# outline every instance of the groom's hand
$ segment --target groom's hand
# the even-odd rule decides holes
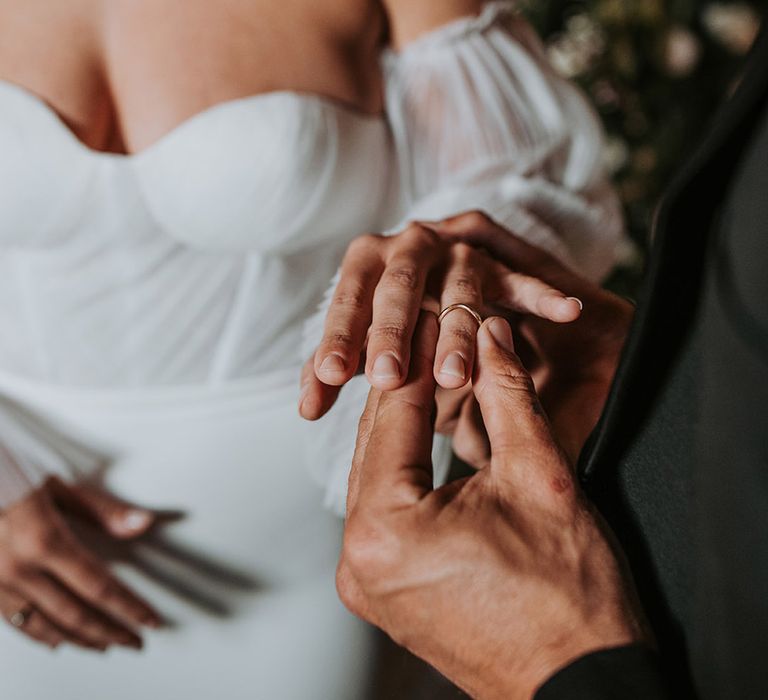
[[[380,627],[477,698],[528,699],[556,670],[588,652],[643,640],[642,628],[634,611],[632,589],[609,542],[605,528],[582,497],[568,461],[555,442],[529,376],[514,353],[510,325],[498,318],[486,320],[478,334],[478,364],[473,383],[490,440],[493,455],[488,467],[469,478],[433,491],[430,452],[435,385],[432,369],[438,327],[433,314],[423,313],[417,328],[409,379],[403,388],[387,393],[372,390],[361,424],[356,455],[350,479],[347,529],[337,580],[342,601],[357,614]]]

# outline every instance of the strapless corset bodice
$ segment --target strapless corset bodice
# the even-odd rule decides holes
[[[376,223],[390,192],[392,147],[385,119],[363,114],[318,95],[280,91],[223,102],[189,118],[140,153],[124,155],[97,152],[82,144],[40,98],[12,83],[0,81],[0,103],[3,107],[0,137],[3,227],[0,231],[0,245],[23,248],[59,245],[87,235],[87,229],[117,222],[99,237],[130,235],[130,227],[119,224],[123,209],[137,205],[130,195],[136,195],[163,235],[198,250],[286,252],[338,238],[340,230],[361,230]],[[327,203],[347,200],[348,206],[328,207]]]
[[[360,232],[383,227],[393,190],[390,136],[384,119],[364,116],[317,96],[278,92],[224,103],[191,118],[138,156],[99,154],[82,145],[40,99],[13,85],[0,82],[0,154],[0,312],[5,321],[0,330],[2,367],[48,380],[94,384],[179,383],[229,379],[296,364],[300,322],[325,289],[349,240]]]

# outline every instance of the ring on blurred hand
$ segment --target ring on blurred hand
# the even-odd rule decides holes
[[[23,607],[12,614],[9,618],[10,624],[18,629],[22,629],[25,625],[34,611],[32,604],[28,604]]]
[[[441,324],[445,317],[451,312],[457,310],[462,310],[470,314],[477,323],[479,328],[483,322],[482,316],[475,310],[466,304],[458,303],[456,304],[452,304],[441,311],[438,317],[438,323]]]

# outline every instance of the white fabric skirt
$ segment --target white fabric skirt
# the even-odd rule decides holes
[[[66,647],[53,652],[4,625],[0,630],[0,694],[6,700],[129,700],[140,698],[175,700],[359,700],[366,698],[372,650],[372,630],[344,611],[335,594],[334,573],[340,541],[341,521],[321,507],[322,493],[308,476],[297,404],[297,369],[226,386],[123,390],[82,390],[51,388],[0,375],[0,392],[25,406],[55,429],[105,458],[104,482],[116,494],[146,506],[184,511],[185,516],[150,538],[113,554],[117,572],[172,622],[166,630],[146,633],[144,651],[114,649],[103,655]]]

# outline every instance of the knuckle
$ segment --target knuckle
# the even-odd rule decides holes
[[[476,257],[476,250],[468,244],[463,242],[453,244],[452,251],[455,261],[466,263],[472,260]]]
[[[101,631],[101,625],[96,621],[95,621],[90,613],[84,609],[79,609],[72,614],[72,616],[75,628],[81,630],[90,635],[97,636]]]
[[[21,557],[27,559],[37,559],[46,558],[60,550],[63,544],[63,535],[59,530],[53,527],[41,526],[37,525],[19,534],[17,539],[16,546],[18,552]]]
[[[362,285],[357,284],[346,286],[337,290],[334,301],[336,305],[341,306],[352,311],[359,311],[364,309],[367,305],[368,296],[365,289]]]
[[[379,342],[390,344],[400,344],[404,342],[407,330],[404,324],[392,323],[376,326],[371,332],[372,338]]]
[[[109,601],[115,598],[117,591],[113,581],[106,577],[96,576],[90,580],[88,588],[89,595],[94,599],[102,602]]]
[[[408,245],[425,246],[429,247],[438,245],[440,239],[438,235],[431,229],[423,225],[416,222],[412,222],[407,226],[402,235],[402,242]]]
[[[499,400],[507,401],[506,397],[517,396],[523,394],[529,397],[531,401],[535,401],[535,405],[538,409],[538,400],[533,380],[520,364],[507,364],[506,362],[496,367],[491,376],[488,376],[478,383],[477,390],[479,398],[489,392],[498,393]]]
[[[426,231],[426,227],[415,221],[410,221],[403,230],[400,236],[401,240],[414,239],[418,239]]]
[[[484,211],[480,209],[467,211],[462,217],[463,223],[470,227],[478,227],[478,228],[487,226],[493,223],[493,221],[489,215]]]
[[[386,278],[389,284],[410,292],[414,291],[419,287],[420,275],[419,270],[415,265],[403,264],[397,264],[386,271]]]
[[[336,576],[336,588],[339,598],[344,606],[354,614],[361,617],[364,607],[364,597],[360,588],[354,581],[344,558],[341,559]]]
[[[68,628],[72,630],[82,630],[88,627],[91,623],[91,618],[85,608],[79,606],[67,605],[59,606],[59,616],[63,624]]]
[[[521,368],[516,366],[505,365],[498,371],[496,380],[502,389],[512,392],[516,392],[536,395],[535,387],[532,378],[526,371]]]
[[[458,275],[451,283],[452,290],[464,303],[476,301],[475,300],[478,294],[477,285],[474,278],[468,275]]]
[[[380,245],[383,239],[382,235],[371,233],[366,233],[355,238],[349,245],[347,251],[347,255],[355,255],[364,252],[377,249]]]
[[[4,583],[9,584],[18,581],[24,575],[25,567],[23,562],[7,554],[0,557],[0,580]]]
[[[387,528],[379,523],[368,523],[364,526],[356,525],[349,528],[345,537],[344,550],[344,559],[346,567],[352,575],[364,588],[374,582],[378,585],[384,583],[396,573],[397,565],[400,560],[401,544],[398,537]]]

